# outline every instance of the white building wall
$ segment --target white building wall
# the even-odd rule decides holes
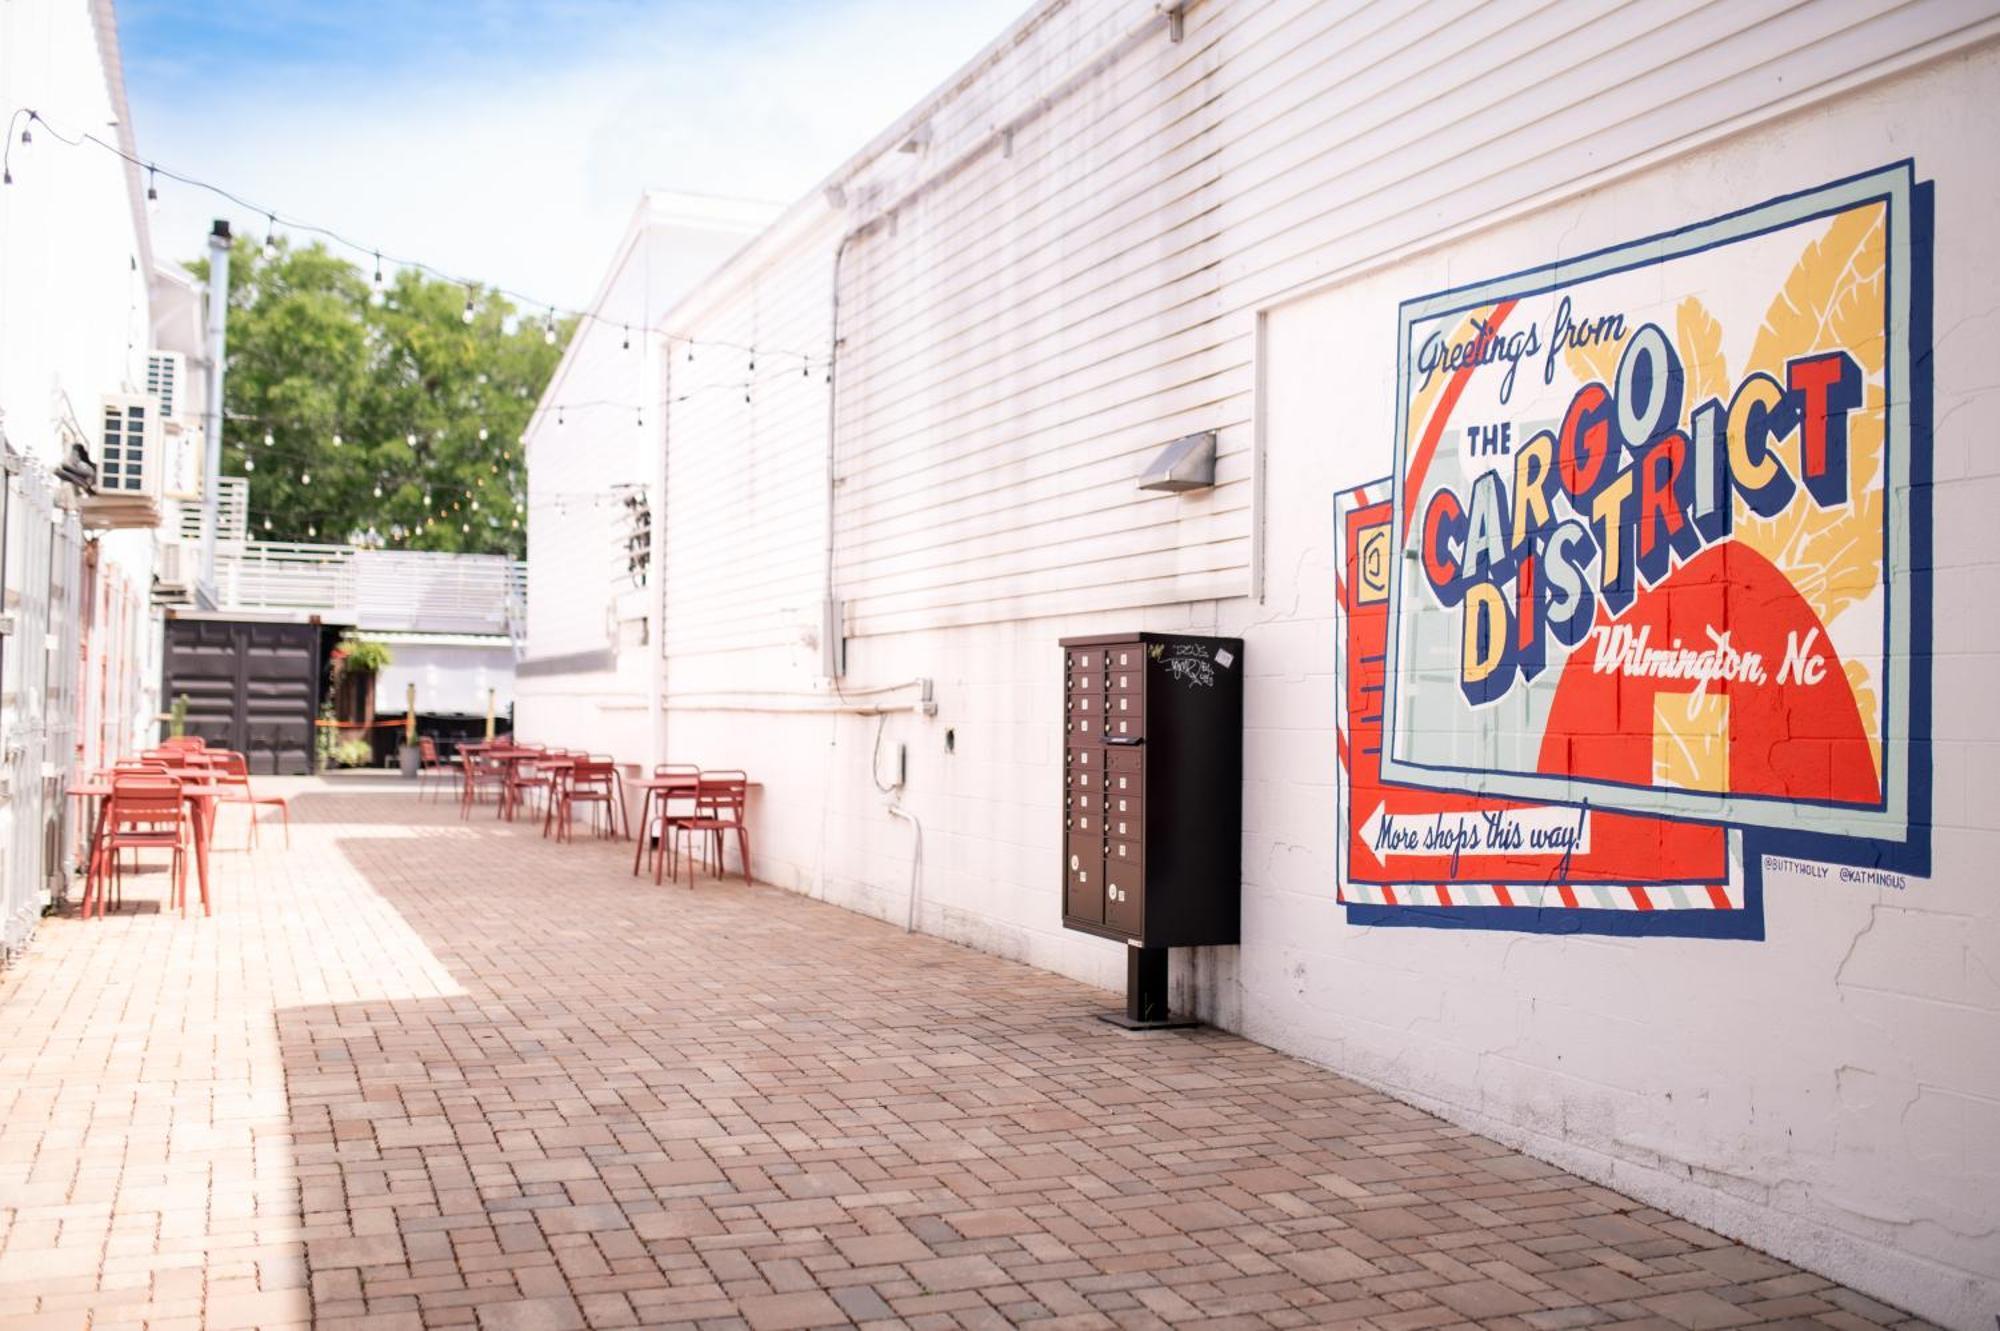
[[[643,197],[591,309],[598,317],[581,322],[523,437],[528,473],[528,592],[526,653],[518,672],[517,734],[630,762],[646,761],[654,743],[645,690],[654,655],[646,575],[627,570],[627,498],[636,494],[656,503],[659,447],[666,428],[675,345],[660,323],[674,300],[741,246],[772,215],[768,206],[655,191]]]
[[[47,125],[34,125],[31,145],[18,143],[26,118],[13,126],[12,184],[0,190],[0,398],[7,435],[17,451],[51,463],[60,460],[59,437],[66,422],[94,443],[100,394],[143,387],[150,333],[150,251],[137,217],[126,165],[97,147],[66,147]],[[123,116],[122,93],[108,79],[95,6],[30,0],[0,10],[0,106],[35,108],[71,138],[85,130],[116,141],[112,125]]]
[[[1975,757],[2000,738],[1978,679],[1997,653],[1980,501],[1995,496],[1976,441],[1993,377],[1978,368],[2000,276],[1978,250],[2000,177],[1973,121],[2000,86],[1991,6],[1198,4],[1176,44],[1150,4],[1085,0],[1045,6],[837,176],[846,208],[812,197],[673,312],[677,330],[807,352],[826,342],[835,253],[849,228],[918,190],[841,257],[833,590],[846,601],[847,669],[836,692],[816,684],[827,525],[826,397],[814,374],[747,369],[674,358],[674,383],[706,390],[671,411],[664,447],[665,744],[650,757],[751,771],[757,876],[900,922],[908,908],[916,839],[891,802],[922,820],[921,928],[1111,987],[1123,984],[1123,948],[1060,929],[1061,636],[1132,629],[1214,631],[1247,640],[1243,945],[1178,958],[1178,993],[1209,1019],[1401,1092],[1533,1151],[1953,1325],[1981,1324],[1999,1302],[2000,901],[1982,870],[2000,829]],[[1390,471],[1397,301],[1696,221],[1908,155],[1937,187],[1938,797],[1935,875],[1903,892],[1769,875],[1763,943],[1349,927],[1335,902],[1332,494]],[[1139,496],[1131,480],[1152,449],[1197,428],[1219,431],[1219,486],[1187,497]],[[915,678],[934,680],[936,716],[869,708],[908,701]],[[909,746],[907,784],[889,792],[900,744]],[[984,140],[1048,99],[1004,144]]]
[[[156,344],[150,290],[155,267],[137,170],[94,145],[71,146],[58,140],[88,132],[129,149],[133,141],[111,1],[22,0],[0,7],[0,115],[30,107],[47,119],[32,126],[32,143],[18,142],[26,117],[11,126],[11,184],[0,189],[0,429],[15,452],[48,469],[61,462],[72,439],[98,454],[103,394],[145,390],[147,354]],[[98,536],[98,576],[122,594],[99,597],[78,586],[67,612],[80,617],[92,603],[107,619],[92,627],[88,657],[78,670],[77,717],[46,719],[76,741],[85,760],[133,752],[157,734],[161,623],[149,600],[158,542],[152,530],[121,530]]]
[[[154,265],[136,170],[96,146],[61,142],[87,132],[130,149],[132,137],[111,1],[24,0],[0,7],[0,115],[31,107],[47,119],[30,125],[25,115],[8,126],[12,183],[0,189],[0,429],[13,452],[42,475],[61,463],[74,441],[99,456],[103,395],[145,391],[147,353],[153,345],[150,294]],[[11,791],[0,805],[0,844],[10,848],[13,895],[31,875],[44,884],[57,874],[43,848],[63,842],[48,830],[62,818],[62,790],[42,777],[70,772],[70,763],[129,753],[157,734],[160,618],[149,604],[157,543],[151,531],[128,530],[98,537],[95,584],[72,574],[55,597],[35,561],[10,565],[7,609],[22,635],[8,644],[8,670],[0,714]],[[24,476],[15,480],[8,546],[19,554],[48,539],[49,527],[20,496],[53,492],[57,486]],[[46,605],[49,636],[25,634]],[[41,771],[22,771],[24,755],[37,755]]]

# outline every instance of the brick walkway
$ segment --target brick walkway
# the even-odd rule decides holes
[[[459,820],[388,785],[294,783],[295,847],[218,857],[218,915],[206,921],[132,910],[105,922],[46,921],[34,953],[0,981],[0,1327],[477,1327],[492,1331],[620,1326],[1209,1327],[1730,1327],[1766,1321],[1839,1328],[1901,1323],[1896,1312],[1300,1062],[1216,1032],[1128,1036],[1092,1019],[1110,995],[741,881],[661,890],[628,877],[630,846],[549,847],[530,829]],[[155,900],[157,876],[127,896]]]

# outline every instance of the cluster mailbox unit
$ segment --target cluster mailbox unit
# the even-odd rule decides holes
[[[1127,1010],[1106,1018],[1134,1029],[1193,1024],[1171,1018],[1167,1006],[1167,948],[1238,943],[1240,899],[1243,648],[1242,640],[1157,633],[1129,633],[1063,639],[1065,670],[1064,926],[1129,944]]]

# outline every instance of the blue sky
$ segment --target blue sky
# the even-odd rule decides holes
[[[571,307],[586,304],[641,190],[649,187],[789,202],[965,62],[1026,8],[1027,0],[736,0],[490,0],[339,3],[121,0],[121,47],[141,155],[376,245]],[[261,235],[264,220],[164,183],[154,242],[162,258],[195,255],[212,216],[226,216]]]

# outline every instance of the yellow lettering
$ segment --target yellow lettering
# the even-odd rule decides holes
[[[1466,684],[1478,683],[1492,673],[1502,661],[1507,643],[1507,609],[1505,595],[1493,583],[1481,582],[1473,585],[1467,590],[1464,602],[1463,627],[1464,634],[1462,680]],[[1482,628],[1485,647],[1481,651]]]

